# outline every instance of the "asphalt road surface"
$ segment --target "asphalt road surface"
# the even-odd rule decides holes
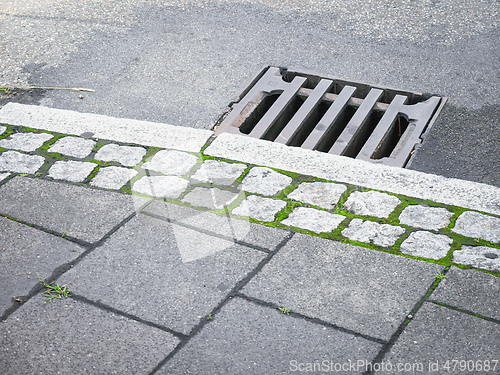
[[[408,90],[438,94],[450,98],[447,105],[411,164],[413,169],[500,186],[500,167],[499,94],[499,6],[497,0],[396,0],[392,1],[374,0],[311,1],[299,0],[224,1],[106,0],[0,0],[0,86],[39,86],[80,87],[94,89],[94,94],[59,90],[35,90],[7,95],[1,92],[0,105],[11,100],[53,107],[206,129],[217,120],[231,100],[263,65],[273,65],[316,72],[327,76]]]

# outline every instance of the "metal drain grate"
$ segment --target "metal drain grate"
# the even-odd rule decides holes
[[[434,122],[445,102],[446,98],[384,88],[297,72],[275,67],[264,67],[231,106],[231,110],[216,129],[216,133],[229,132],[253,137],[318,151],[401,167],[407,163],[416,145],[422,142],[425,133]]]

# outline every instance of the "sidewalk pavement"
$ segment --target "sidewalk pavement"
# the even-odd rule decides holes
[[[309,372],[323,373],[440,374],[500,373],[500,188],[350,159],[227,134],[214,137],[211,131],[10,103],[0,109],[0,276],[3,286],[0,296],[0,367],[5,374],[283,374]],[[68,287],[72,296],[60,298],[39,283],[41,277],[47,285]]]

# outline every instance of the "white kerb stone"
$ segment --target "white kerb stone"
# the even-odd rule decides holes
[[[500,271],[500,250],[493,248],[485,246],[480,246],[476,247],[472,246],[463,246],[462,250],[453,252],[453,262],[474,267],[488,270],[493,271]]]
[[[66,180],[72,182],[83,182],[94,169],[98,165],[90,162],[68,161],[57,161],[49,170],[48,176],[55,179]]]
[[[140,163],[146,153],[146,149],[142,147],[128,146],[122,146],[115,144],[108,144],[100,148],[96,154],[95,159],[98,160],[108,162],[115,161],[120,163],[126,166],[134,166]]]
[[[303,182],[292,193],[288,194],[288,198],[304,203],[313,205],[328,209],[333,209],[342,195],[347,190],[346,186],[340,184],[321,182]]]
[[[425,231],[418,231],[410,234],[410,236],[402,243],[400,248],[401,252],[409,255],[432,259],[440,259],[445,257],[450,249],[453,241],[452,239],[446,236]]]
[[[198,157],[188,153],[172,150],[161,150],[154,155],[149,162],[144,163],[143,168],[157,171],[166,175],[175,176],[179,176],[187,174],[196,164],[198,160]]]
[[[482,239],[493,242],[500,242],[500,219],[486,215],[471,211],[466,211],[458,218],[452,231],[459,234],[469,237]]]
[[[212,183],[216,185],[231,185],[237,178],[241,176],[244,171],[247,167],[245,164],[235,163],[230,163],[214,160],[206,160],[197,171],[193,174],[192,179],[205,183]]]
[[[350,223],[348,228],[347,228],[342,231],[342,235],[352,240],[368,243],[372,243],[376,245],[387,247],[393,246],[397,240],[405,231],[403,228],[386,224],[381,224],[369,221],[364,221],[360,219],[353,219]]]
[[[282,221],[283,224],[308,230],[318,233],[331,232],[336,229],[345,218],[344,216],[339,215],[311,208],[299,207],[292,211],[288,218]]]
[[[34,174],[44,164],[45,160],[43,157],[36,155],[29,155],[14,151],[6,151],[0,155],[0,171],[14,172],[19,173],[27,173]]]
[[[19,150],[27,152],[34,151],[43,145],[43,143],[54,137],[52,135],[45,133],[15,133],[6,138],[0,140],[0,147]]]
[[[15,103],[10,102],[0,108],[0,123],[38,128],[64,134],[79,135],[86,133],[93,133],[93,138],[111,140],[119,142],[173,149],[191,152],[199,152],[204,145],[213,134],[212,131],[144,121],[116,118],[106,116],[38,106]]]
[[[243,181],[239,188],[245,191],[269,196],[274,195],[281,191],[290,185],[292,181],[292,178],[268,168],[262,167],[253,167]]]
[[[401,202],[397,197],[375,191],[364,192],[356,191],[351,193],[344,205],[345,209],[354,214],[372,216],[380,218],[387,218],[390,214]]]
[[[55,152],[60,154],[77,158],[84,158],[90,154],[92,150],[96,143],[95,141],[88,139],[67,136],[58,140],[49,148],[48,152]]]
[[[108,167],[101,167],[96,175],[90,183],[91,185],[107,189],[113,189],[117,190],[124,186],[127,182],[138,174],[137,170],[132,169],[114,166]]]
[[[286,206],[286,202],[278,200],[251,195],[241,202],[239,206],[232,211],[232,215],[242,216],[246,216],[260,220],[270,222],[274,221],[276,214],[280,211]]]
[[[134,183],[132,190],[137,193],[161,198],[162,197],[173,199],[178,198],[187,188],[190,184],[187,180],[174,176],[145,176]]]
[[[401,224],[408,225],[413,227],[431,230],[437,230],[446,227],[450,224],[453,214],[453,213],[444,208],[436,207],[431,207],[420,205],[412,205],[405,208],[399,216],[399,221]]]

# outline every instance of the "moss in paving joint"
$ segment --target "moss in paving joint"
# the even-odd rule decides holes
[[[403,225],[403,229],[405,229],[405,232],[402,234],[400,236],[396,241],[392,247],[394,249],[400,251],[400,247],[403,242],[411,235],[411,233],[419,231],[413,228],[405,227]]]

